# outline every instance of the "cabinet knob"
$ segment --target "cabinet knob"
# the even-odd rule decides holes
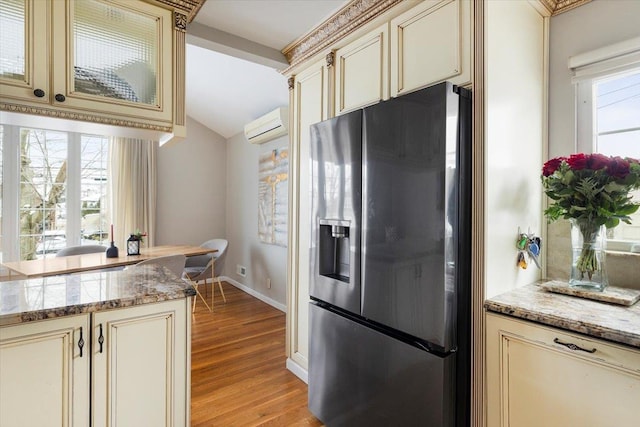
[[[45,94],[44,90],[40,89],[35,89],[33,92],[36,97],[41,98],[45,96]]]
[[[55,96],[55,100],[59,102],[63,102],[67,99],[66,98],[63,94],[56,94]]]

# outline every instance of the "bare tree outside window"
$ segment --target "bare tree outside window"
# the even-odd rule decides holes
[[[67,195],[68,179],[68,156],[73,142],[69,140],[67,133],[41,130],[22,129],[20,135],[21,164],[20,175],[20,205],[19,210],[20,232],[20,258],[24,260],[53,256],[57,251],[67,246],[77,244],[106,244],[108,237],[105,203],[106,195],[106,179],[108,140],[105,136],[80,135],[80,178],[80,194],[75,195],[75,204],[69,203],[71,195]],[[67,216],[69,209],[80,209],[80,223],[69,223]],[[69,239],[71,235],[79,237],[80,241],[70,243]]]
[[[65,246],[66,212],[67,152],[67,133],[27,129],[22,129],[20,133],[20,196],[19,201],[20,253],[20,259],[26,260],[35,259],[37,255],[46,255],[55,252]]]

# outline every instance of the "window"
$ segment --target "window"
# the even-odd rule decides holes
[[[47,256],[66,246],[65,234],[66,224],[66,196],[65,191],[67,187],[67,133],[28,129],[20,129],[19,136],[20,163],[19,200],[18,214],[19,224],[19,246],[20,259],[33,259]]]
[[[574,72],[577,94],[577,152],[597,152],[610,156],[640,158],[640,39],[629,41],[571,58],[570,65]],[[636,212],[632,217],[632,225],[622,223],[618,226],[608,231],[608,248],[612,250],[630,251],[635,244],[634,252],[640,245],[640,212]],[[636,191],[633,195],[636,200],[640,200],[640,191]]]
[[[106,210],[108,139],[105,137],[4,125],[0,134],[0,170],[2,174],[2,191],[0,201],[3,243],[17,242],[2,247],[4,261],[36,259],[54,256],[57,251],[65,247],[83,244],[106,244],[108,239]]]
[[[594,104],[595,111],[596,133],[594,144],[594,151],[611,156],[631,157],[640,159],[640,68],[633,72],[602,79],[595,80],[593,84],[596,100]],[[632,225],[623,224],[609,231],[609,238],[614,240],[627,241],[640,241],[640,212],[636,212],[632,217]],[[633,194],[636,199],[640,201],[640,189]]]

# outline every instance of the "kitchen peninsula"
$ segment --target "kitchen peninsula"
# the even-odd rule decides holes
[[[87,273],[3,282],[0,288],[0,425],[57,425],[92,426],[121,425],[189,426],[190,375],[190,303],[195,291],[193,287],[160,266],[135,266],[121,271]]]

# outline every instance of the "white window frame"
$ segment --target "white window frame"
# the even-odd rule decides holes
[[[3,201],[2,205],[3,255],[3,261],[18,261],[20,256],[19,237],[20,232],[19,215],[20,160],[20,151],[18,142],[21,129],[40,129],[34,126],[24,126],[3,124],[3,148],[2,152],[3,160]],[[66,186],[67,223],[66,236],[67,246],[79,245],[81,241],[80,229],[81,225],[81,152],[82,148],[81,139],[84,134],[72,132],[66,132],[68,136],[67,157],[67,181]],[[7,274],[6,269],[0,267],[0,277]]]
[[[576,152],[593,153],[598,135],[595,121],[596,113],[596,107],[594,101],[594,83],[602,79],[628,73],[633,70],[640,70],[640,37],[628,40],[578,55],[569,58],[569,68],[573,74],[572,81],[575,85],[576,105]],[[640,242],[608,239],[606,247],[610,250],[628,252],[640,252]]]

